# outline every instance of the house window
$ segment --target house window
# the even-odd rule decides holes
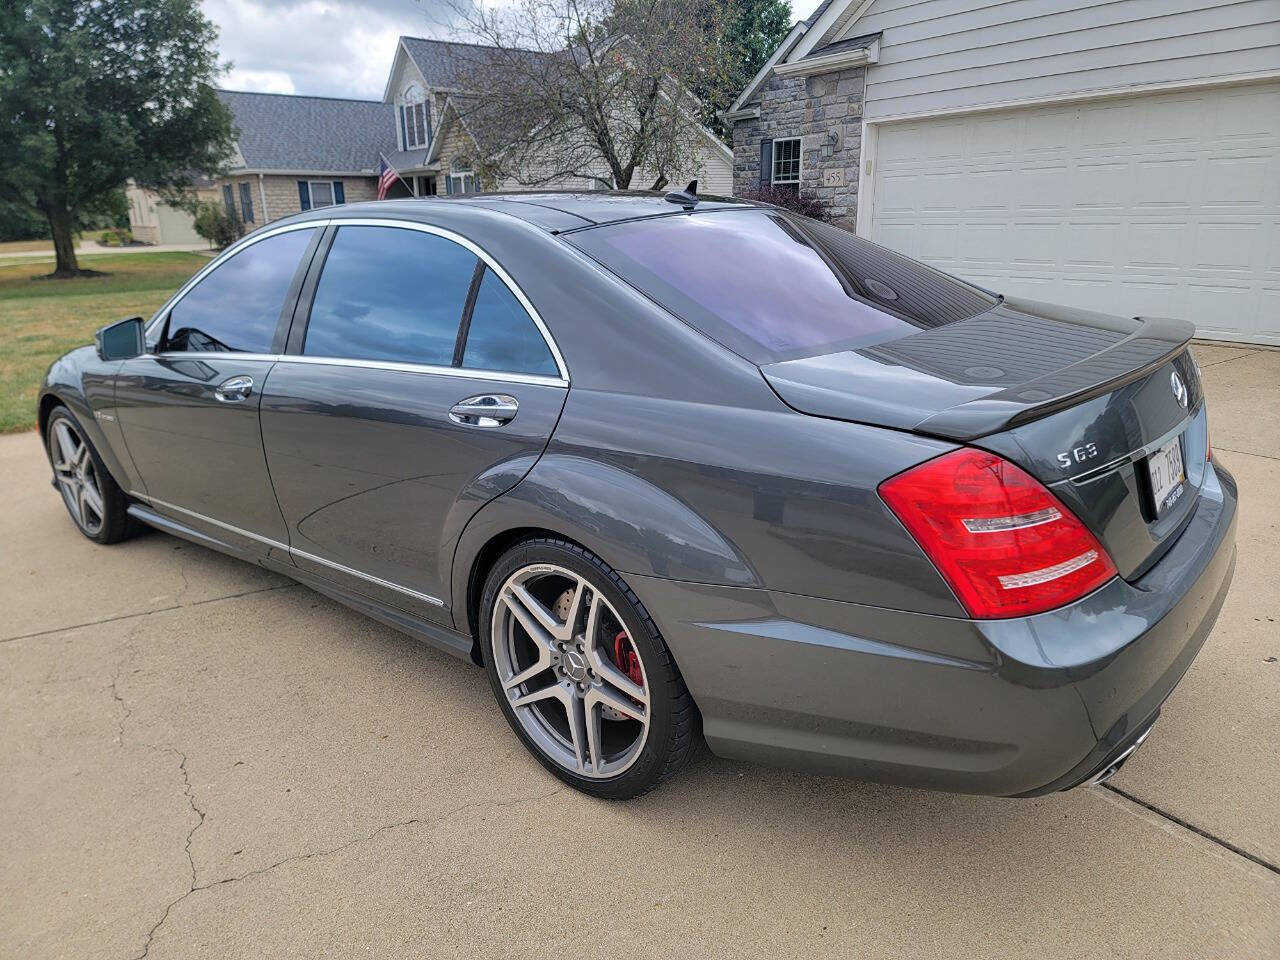
[[[345,200],[344,186],[342,181],[307,181],[299,180],[298,186],[301,211],[306,211],[311,209],[343,204]]]
[[[399,108],[401,125],[401,135],[405,149],[427,146],[431,138],[431,127],[430,108],[421,91],[416,87],[410,87],[403,96],[404,104]]]
[[[416,188],[414,193],[418,196],[433,196],[437,194],[436,179],[434,176],[420,176],[415,178]]]
[[[251,184],[247,182],[243,182],[239,184],[240,199],[242,218],[244,223],[255,223],[252,199],[252,191]]]
[[[457,158],[450,164],[449,193],[454,194],[474,193],[477,189],[471,163],[468,158]]]
[[[775,139],[773,145],[772,174],[771,182],[773,186],[798,191],[801,173],[801,138]]]
[[[222,188],[224,204],[228,216],[235,217],[236,213],[233,187],[229,184],[224,184]]]

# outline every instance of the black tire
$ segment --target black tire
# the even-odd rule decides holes
[[[64,406],[58,406],[51,411],[47,421],[44,438],[46,453],[54,470],[55,484],[76,527],[87,538],[101,544],[112,544],[131,537],[137,530],[137,522],[127,513],[128,499],[110,474],[97,451],[72,413]],[[58,423],[65,423],[78,441],[84,445],[91,466],[87,472],[91,474],[102,501],[100,522],[96,524],[78,515],[73,507],[63,486],[57,483],[58,471],[53,450]]]
[[[540,537],[523,541],[506,550],[489,572],[481,598],[479,632],[482,655],[493,692],[512,729],[533,756],[562,781],[589,795],[612,800],[630,799],[650,791],[679,770],[688,761],[701,737],[701,716],[658,629],[637,596],[608,564],[583,547],[558,538]],[[500,588],[512,575],[531,564],[552,564],[566,568],[585,579],[611,604],[642,662],[650,699],[648,736],[631,766],[611,779],[582,776],[556,762],[526,733],[504,691],[495,662],[492,633],[494,608]]]

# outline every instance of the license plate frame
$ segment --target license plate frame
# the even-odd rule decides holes
[[[1186,472],[1185,447],[1181,432],[1150,454],[1147,459],[1147,473],[1153,508],[1156,519],[1161,519],[1181,498],[1186,488]]]

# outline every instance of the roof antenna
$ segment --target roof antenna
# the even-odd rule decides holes
[[[697,192],[697,179],[693,179],[683,190],[669,192],[665,194],[664,199],[669,202],[682,205],[687,210],[693,209],[698,201]]]

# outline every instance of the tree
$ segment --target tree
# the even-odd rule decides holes
[[[48,221],[56,256],[55,278],[80,275],[72,238],[77,216],[100,205],[130,177],[141,184],[180,194],[192,183],[186,170],[216,171],[230,154],[232,126],[230,113],[218,99],[211,83],[220,70],[215,49],[216,30],[200,11],[197,0],[19,0],[6,4],[0,25],[0,199],[38,210]]]
[[[666,184],[668,173],[691,165],[700,134],[701,106],[690,91],[723,83],[721,65],[716,59],[722,7],[707,0],[518,0],[513,4],[491,7],[460,0],[452,3],[453,19],[483,46],[452,45],[459,88],[470,93],[451,100],[463,124],[482,150],[485,179],[511,178],[530,187],[574,176],[624,190],[641,174],[657,189]]]
[[[723,83],[695,89],[703,104],[705,122],[722,135],[731,138],[731,131],[717,115],[719,111],[728,109],[790,32],[792,25],[792,9],[788,0],[726,0],[725,12],[722,17],[723,31],[719,37],[719,59],[722,64]]]

